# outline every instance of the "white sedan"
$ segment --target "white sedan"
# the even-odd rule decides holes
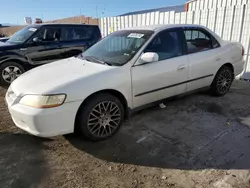
[[[13,121],[20,128],[34,135],[48,137],[71,133],[75,131],[92,140],[103,140],[115,134],[125,118],[133,112],[150,103],[159,102],[164,99],[203,88],[208,87],[213,95],[222,96],[228,92],[235,77],[243,71],[245,64],[243,59],[244,49],[240,43],[224,41],[214,33],[205,27],[196,25],[159,25],[146,27],[130,28],[114,32],[90,48],[78,57],[74,57],[39,67],[27,72],[13,82],[6,93],[6,102]]]

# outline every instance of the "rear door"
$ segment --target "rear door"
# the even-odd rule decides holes
[[[44,25],[46,26],[41,27],[37,33],[31,39],[28,43],[26,48],[22,49],[22,50],[24,54],[31,63],[35,65],[53,62],[54,61],[59,60],[62,58],[62,54],[63,50],[61,47],[60,40],[60,28],[59,28],[55,26],[48,26]],[[37,37],[39,41],[40,42],[33,42],[33,38],[34,38]]]
[[[100,32],[98,26],[84,25],[69,25],[61,28],[62,29],[61,36],[61,43],[64,51],[63,56],[63,58],[67,58],[78,55],[90,47],[98,41],[100,40]]]
[[[185,28],[183,29],[186,41],[187,47],[187,56],[189,63],[189,68],[187,86],[187,91],[191,91],[197,89],[208,86],[210,85],[213,79],[214,75],[218,69],[218,65],[220,65],[223,60],[221,56],[223,56],[219,49],[220,45],[216,40],[209,32],[202,28],[194,27],[196,28]]]

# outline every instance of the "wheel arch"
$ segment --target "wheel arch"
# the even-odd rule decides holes
[[[14,62],[20,64],[22,66],[24,66],[22,67],[26,70],[24,71],[27,71],[27,68],[28,62],[27,62],[20,58],[8,58],[4,59],[0,61],[0,65],[1,65],[8,62]]]
[[[93,93],[90,95],[82,102],[77,111],[74,124],[74,130],[76,130],[76,127],[78,120],[80,112],[80,111],[86,103],[96,96],[97,95],[103,93],[111,94],[112,95],[118,98],[122,104],[124,108],[125,118],[129,117],[130,113],[130,111],[128,105],[127,100],[123,94],[119,91],[114,89],[106,89],[98,91],[94,93]]]
[[[232,71],[234,75],[234,68],[232,64],[233,63],[228,63],[230,62],[223,64],[217,72],[221,69],[226,66],[227,67],[229,67]]]
[[[232,64],[233,63],[228,63],[230,62],[223,64],[217,71],[213,77],[213,79],[210,86],[212,85],[216,76],[220,70],[224,67],[228,67],[232,70],[233,74],[233,79],[234,77],[234,68]]]

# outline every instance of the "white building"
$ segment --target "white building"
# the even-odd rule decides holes
[[[214,8],[226,7],[230,6],[239,5],[248,4],[250,1],[250,0],[191,0],[186,3],[186,10],[189,11],[202,10]]]

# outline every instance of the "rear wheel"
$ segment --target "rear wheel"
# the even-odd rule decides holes
[[[229,90],[232,84],[234,77],[234,76],[233,72],[231,68],[227,66],[223,66],[218,72],[215,77],[211,86],[211,91],[213,95],[218,96],[224,96]]]
[[[8,85],[10,84],[17,78],[26,71],[25,70],[20,64],[19,64],[15,62],[6,62],[0,65],[0,81],[1,85]]]
[[[114,135],[119,129],[124,119],[124,110],[123,106],[119,100],[114,95],[103,93],[105,94],[99,94],[95,96],[91,99],[83,106],[78,115],[77,129],[83,136],[91,140],[95,141],[104,140]]]

